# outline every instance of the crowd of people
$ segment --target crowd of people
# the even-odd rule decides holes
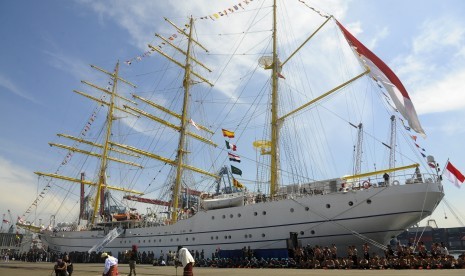
[[[243,256],[238,258],[222,258],[211,260],[210,259],[197,261],[195,266],[204,267],[233,268],[285,268],[308,269],[465,269],[465,253],[456,258],[449,254],[444,244],[434,243],[429,252],[421,241],[418,246],[418,251],[411,245],[401,245],[400,243],[394,248],[388,245],[383,255],[370,252],[370,246],[367,244],[363,245],[360,254],[355,246],[349,246],[344,254],[340,254],[337,248],[334,244],[328,247],[315,246],[313,247],[309,245],[292,250],[290,258],[275,258],[267,259],[254,257],[249,250],[244,250]]]
[[[205,255],[203,250],[189,251],[195,262],[195,267],[238,268],[284,268],[307,269],[461,269],[465,268],[465,254],[455,257],[449,253],[444,243],[433,243],[428,250],[422,241],[415,246],[411,244],[405,245],[399,243],[395,246],[388,245],[383,254],[374,253],[367,243],[360,248],[350,246],[342,250],[337,248],[334,244],[330,246],[313,246],[309,245],[290,250],[287,258],[264,258],[256,255],[252,249],[243,247],[240,256],[228,257],[222,257],[221,251],[214,252],[211,257]],[[136,247],[123,252],[108,252],[109,256],[114,256],[120,264],[130,264],[131,274],[135,272],[135,264],[150,264],[156,266],[175,265],[178,252],[174,251],[156,253],[152,251],[138,251]],[[17,260],[28,261],[46,261],[53,262],[66,260],[70,263],[102,263],[101,253],[73,252],[58,254],[51,252],[37,252],[31,251],[15,255]]]

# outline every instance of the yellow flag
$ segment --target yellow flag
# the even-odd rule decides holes
[[[235,179],[233,177],[233,186],[239,188],[244,188],[244,185],[243,185]]]

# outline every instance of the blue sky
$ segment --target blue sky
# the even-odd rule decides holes
[[[0,34],[2,38],[0,72],[0,182],[3,192],[0,196],[0,215],[11,209],[14,216],[22,214],[34,199],[37,187],[37,178],[32,172],[38,170],[53,171],[56,161],[56,155],[50,154],[49,142],[55,139],[54,135],[74,122],[82,122],[89,113],[85,106],[85,102],[72,93],[82,79],[89,79],[92,73],[87,64],[95,64],[105,68],[112,68],[117,59],[124,61],[146,51],[146,44],[155,41],[153,33],[158,32],[168,34],[168,28],[163,19],[164,15],[175,21],[188,15],[203,16],[234,5],[237,1],[189,1],[180,6],[180,1],[45,1],[1,1],[0,6]],[[334,1],[304,1],[309,4],[332,14],[366,45],[394,69],[409,91],[428,139],[418,141],[443,166],[448,157],[460,171],[465,172],[465,144],[463,140],[465,120],[465,20],[463,16],[465,5],[464,1],[370,0]],[[465,187],[457,189],[445,179],[444,183],[447,202],[457,210],[465,210]],[[460,226],[446,206],[441,203],[433,217],[440,226]],[[140,63],[146,66],[154,60],[150,57]],[[443,219],[446,212],[449,219]]]

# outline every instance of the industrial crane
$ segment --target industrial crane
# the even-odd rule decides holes
[[[8,209],[9,220],[10,226],[8,232],[9,233],[11,234],[14,233],[14,226],[13,219],[11,213],[10,209],[9,211]]]

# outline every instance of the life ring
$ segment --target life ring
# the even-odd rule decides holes
[[[395,180],[391,183],[394,185],[400,185],[399,181],[397,180]]]
[[[365,181],[362,183],[364,188],[367,189],[368,189],[371,185],[369,181]]]

